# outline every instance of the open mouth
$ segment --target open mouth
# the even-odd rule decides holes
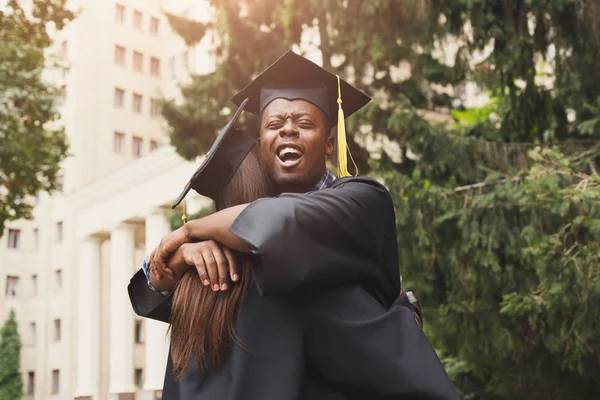
[[[298,164],[304,154],[302,150],[297,146],[293,144],[285,144],[281,145],[277,148],[276,155],[279,160],[284,167],[292,167]]]

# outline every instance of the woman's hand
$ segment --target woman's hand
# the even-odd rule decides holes
[[[160,272],[169,276],[173,276],[171,271],[166,268],[167,260],[182,244],[204,241],[211,239],[223,244],[229,248],[242,252],[251,252],[244,240],[231,233],[229,230],[234,221],[245,208],[248,204],[243,204],[219,211],[203,218],[193,220],[189,222],[162,239],[150,260],[152,265]]]
[[[166,267],[167,261],[171,255],[177,251],[183,244],[191,242],[193,241],[188,235],[186,225],[185,225],[180,228],[172,232],[161,240],[159,244],[150,255],[149,261],[151,262],[152,270],[156,270],[157,275],[161,277],[174,278],[174,274],[172,270]],[[194,221],[190,221],[191,224]]]
[[[150,254],[151,266],[151,284],[157,291],[168,291],[172,290],[176,282],[180,279],[190,266],[195,267],[204,286],[210,286],[215,291],[228,289],[229,278],[236,283],[239,279],[238,265],[232,250],[212,240],[195,243],[184,243],[171,254],[164,268],[161,269],[155,261],[156,254],[166,242],[168,247],[173,240],[166,237],[156,249]]]
[[[210,285],[213,291],[223,290],[227,290],[229,279],[235,282],[239,280],[238,266],[232,250],[212,240],[208,240],[196,243],[186,243],[181,246],[182,255],[186,264],[195,267],[204,286]]]

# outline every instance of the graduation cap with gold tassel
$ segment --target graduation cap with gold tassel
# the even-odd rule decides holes
[[[221,132],[203,164],[194,175],[173,206],[174,207],[184,200],[184,214],[182,218],[186,223],[185,195],[192,187],[199,193],[211,197],[218,188],[214,184],[224,182],[218,175],[224,167],[218,167],[219,162],[211,161],[211,154],[218,152],[228,152],[228,156],[221,156],[217,160],[231,159],[226,168],[229,174],[235,172],[232,167],[237,168],[251,147],[251,143],[245,135],[240,135],[233,127],[243,109],[260,117],[268,104],[274,100],[281,98],[289,100],[305,100],[320,108],[327,117],[331,127],[337,126],[337,145],[339,177],[350,176],[347,165],[348,154],[356,167],[347,145],[345,125],[345,119],[366,105],[371,98],[338,76],[329,72],[316,64],[290,50],[283,55],[260,74],[242,90],[232,97],[232,101],[239,107],[231,120]],[[240,146],[241,152],[234,146]]]
[[[235,104],[240,105],[245,99],[249,99],[246,110],[260,117],[267,105],[272,101],[279,98],[290,100],[305,100],[320,108],[326,115],[332,127],[337,125],[337,142],[339,177],[350,176],[347,166],[347,157],[349,153],[346,140],[345,119],[353,114],[367,104],[371,98],[336,75],[331,73],[314,63],[290,50],[283,55],[236,95],[232,99]],[[342,93],[344,106],[342,109]]]

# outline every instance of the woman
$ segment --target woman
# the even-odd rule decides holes
[[[234,330],[234,318],[239,306],[251,283],[251,277],[248,254],[237,254],[236,256],[241,263],[240,273],[241,279],[234,283],[230,291],[213,291],[209,286],[203,285],[201,278],[194,268],[175,262],[170,265],[178,265],[184,268],[173,272],[178,276],[183,275],[175,287],[171,312],[170,328],[171,334],[171,356],[173,363],[173,374],[175,379],[179,379],[193,361],[195,372],[204,373],[208,363],[214,369],[220,369],[224,364],[234,343],[244,349],[246,349]],[[268,179],[256,145],[248,154],[230,181],[223,187],[215,201],[216,210],[220,210],[236,205],[250,202],[270,195]],[[192,263],[187,254],[196,244],[184,244],[175,256]],[[170,289],[162,286],[161,290]]]
[[[199,242],[180,246],[168,266],[174,266],[178,282],[171,297],[165,299],[150,291],[142,277],[130,284],[130,294],[134,308],[139,315],[171,322],[171,350],[163,394],[163,399],[375,399],[382,398],[423,399],[458,399],[453,387],[429,343],[414,321],[408,300],[402,295],[388,311],[357,283],[312,290],[306,289],[287,295],[261,297],[246,265],[252,261],[240,254],[236,255],[241,263],[241,279],[227,292],[215,292],[203,285],[196,271],[184,266],[188,251]],[[252,201],[270,194],[257,147],[253,147],[228,182],[220,191],[216,199],[218,209]]]

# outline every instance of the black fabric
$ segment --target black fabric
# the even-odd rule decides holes
[[[333,125],[337,124],[338,108],[337,100],[338,96],[337,77],[333,74],[307,59],[294,53],[290,50],[283,55],[231,99],[235,104],[240,105],[246,99],[250,99],[245,110],[259,117],[267,103],[277,98],[285,98],[290,100],[301,99],[311,102],[321,108],[328,116]],[[344,80],[340,80],[342,105],[346,118],[360,109],[370,101],[371,98]],[[319,82],[326,86],[326,95],[318,90],[314,83]]]
[[[459,397],[427,339],[414,321],[405,296],[400,296],[387,310],[359,285],[349,284],[320,290],[301,289],[294,295],[261,297],[254,285],[244,299],[235,323],[236,331],[250,352],[234,345],[226,365],[219,371],[210,371],[201,377],[195,370],[192,361],[181,379],[175,383],[172,377],[172,361],[169,357],[163,390],[163,400],[195,400],[214,399],[233,400],[294,399],[305,400],[375,400],[379,399],[430,400],[455,400]],[[132,293],[150,291],[145,281],[137,274],[129,285],[138,287]],[[150,308],[138,306],[138,310]]]
[[[361,177],[349,177],[336,180],[326,189],[306,194],[283,194],[275,198],[260,199],[250,204],[234,222],[230,231],[247,242],[260,258],[261,262],[255,264],[253,271],[255,280],[261,294],[266,296],[290,291],[301,286],[306,282],[321,283],[358,282],[371,291],[381,304],[389,306],[400,292],[400,284],[394,210],[391,196],[385,187],[373,179]]]
[[[249,152],[257,143],[248,133],[242,130],[236,129],[234,127],[248,101],[247,99],[241,102],[241,103],[231,119],[227,124],[220,132],[204,160],[185,187],[172,206],[173,209],[179,204],[191,189],[193,189],[200,194],[215,200],[221,190],[232,178],[239,166],[246,157]]]
[[[172,292],[168,296],[164,296],[149,289],[146,276],[143,269],[139,269],[131,279],[128,288],[129,297],[134,311],[137,315],[163,322],[168,323],[170,318],[170,313],[172,302]]]
[[[315,291],[303,301],[303,312],[306,317],[305,345],[306,361],[312,371],[319,374],[330,384],[346,389],[347,399],[459,399],[456,391],[429,341],[415,321],[406,294],[401,295],[387,310],[358,285],[344,285],[339,287]]]

